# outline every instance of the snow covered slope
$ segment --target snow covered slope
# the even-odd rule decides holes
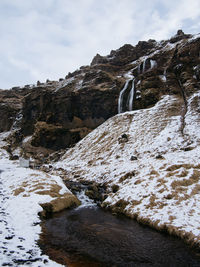
[[[114,193],[111,189],[107,197],[102,204],[105,207],[110,207],[115,211],[120,211],[136,219],[141,222],[146,223],[158,229],[164,229],[183,238],[192,243],[200,244],[200,213],[199,209],[200,201],[200,116],[199,112],[200,98],[200,94],[197,90],[194,94],[187,98],[187,108],[181,96],[171,95],[163,96],[161,100],[152,108],[123,113],[115,116],[111,118],[88,135],[83,139],[73,148],[67,151],[61,161],[55,164],[58,174],[61,169],[64,169],[67,179],[76,180],[85,180],[94,181],[102,184],[106,183],[108,187],[112,188],[113,184],[119,186],[118,191]]]
[[[0,136],[0,198],[0,266],[26,266],[31,264],[31,266],[62,266],[49,260],[47,256],[41,255],[41,251],[37,243],[41,231],[39,214],[37,213],[44,212],[40,204],[48,203],[52,203],[54,209],[60,209],[67,205],[67,201],[72,200],[76,202],[75,198],[71,193],[64,185],[61,178],[47,174],[41,171],[24,168],[19,167],[19,161],[10,161],[7,152],[2,147],[7,144],[3,140],[9,133],[2,133]]]

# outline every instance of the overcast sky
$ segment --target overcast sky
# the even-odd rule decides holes
[[[195,34],[200,32],[200,0],[0,0],[0,88],[9,88],[13,86],[36,83],[38,79],[43,83],[47,78],[53,80],[62,77],[83,65],[88,65],[96,54],[106,55],[110,53],[110,50],[118,48],[126,43],[134,45],[140,40],[156,39],[157,40],[166,39],[175,34],[178,29],[182,29],[186,33],[193,33]]]

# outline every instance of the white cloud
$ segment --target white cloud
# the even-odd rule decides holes
[[[199,0],[168,0],[170,1],[150,0],[103,0],[99,1],[93,0],[78,0],[74,1],[68,0],[31,0],[27,1],[23,0],[1,0],[0,5],[0,32],[1,36],[0,49],[0,56],[1,60],[0,69],[1,73],[0,88],[36,82],[38,80],[44,81],[46,78],[53,79],[57,79],[64,76],[70,71],[74,70],[82,65],[89,64],[96,53],[107,54],[113,49],[116,49],[126,43],[136,44],[140,40],[152,38],[157,39],[165,39],[176,33],[177,29],[182,28],[186,32],[191,31],[195,33],[198,29],[200,14],[200,4]]]

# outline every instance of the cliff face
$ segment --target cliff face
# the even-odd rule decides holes
[[[199,211],[200,173],[200,57],[199,49],[200,45],[200,35],[185,35],[181,30],[169,40],[158,42],[151,40],[147,42],[139,42],[136,46],[126,45],[104,57],[96,54],[90,66],[85,66],[61,79],[53,82],[49,81],[43,84],[38,82],[37,86],[29,86],[0,91],[0,131],[11,131],[1,134],[1,159],[9,162],[9,168],[3,167],[8,172],[4,182],[8,181],[9,172],[18,162],[11,164],[7,154],[13,160],[20,156],[35,158],[36,167],[37,160],[51,163],[48,170],[67,181],[80,182],[94,182],[107,190],[102,199],[102,206],[127,215],[153,227],[164,230],[181,237],[192,244],[200,245],[200,215]],[[56,151],[65,148],[61,157],[61,151]],[[56,164],[51,162],[57,160]]]
[[[22,101],[23,97],[29,92],[24,88],[22,89],[18,88],[14,88],[11,90],[0,90],[0,114],[1,118],[0,123],[0,132],[7,131],[9,131],[17,119],[19,119],[19,112],[21,111],[22,107]]]
[[[91,66],[84,66],[73,73],[69,73],[65,78],[58,81],[48,81],[43,84],[38,82],[37,86],[27,86],[23,88],[4,91],[0,91],[0,98],[1,102],[0,113],[2,119],[0,125],[0,131],[7,131],[12,128],[15,132],[10,139],[12,142],[20,144],[25,136],[32,136],[31,146],[43,147],[53,150],[69,147],[81,139],[92,130],[105,121],[116,114],[130,110],[137,110],[152,107],[160,100],[163,95],[174,95],[182,97],[184,101],[184,113],[187,109],[187,97],[199,88],[200,72],[200,63],[199,50],[200,38],[197,36],[185,35],[182,31],[178,31],[177,35],[166,41],[156,42],[154,39],[147,42],[139,42],[136,46],[126,45],[115,51],[111,51],[110,55],[104,57],[97,54],[92,61]]]
[[[132,63],[132,70],[128,69],[126,74],[127,80],[121,91],[119,99],[119,114],[109,119],[90,133],[72,148],[68,150],[58,162],[53,165],[55,174],[61,175],[65,181],[83,182],[90,181],[94,185],[99,184],[101,188],[106,188],[106,193],[102,198],[102,206],[110,209],[116,213],[122,213],[141,222],[159,230],[163,230],[180,237],[193,245],[200,246],[200,230],[199,226],[200,218],[199,208],[200,202],[199,196],[200,188],[200,102],[199,73],[200,59],[198,50],[200,37],[185,39],[180,39],[181,36],[175,36],[170,43],[166,43],[161,49],[157,49],[141,60]],[[93,190],[90,186],[89,195],[95,198],[95,185]],[[129,109],[134,111],[123,112]]]

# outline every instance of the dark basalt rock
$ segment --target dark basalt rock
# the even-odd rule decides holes
[[[138,158],[135,156],[131,156],[130,160],[133,161],[137,160]]]
[[[20,145],[24,137],[29,135],[33,135],[31,143],[33,147],[43,147],[53,151],[72,146],[104,121],[118,113],[118,100],[120,92],[124,86],[127,79],[126,75],[129,71],[135,78],[135,89],[133,103],[133,110],[148,108],[153,106],[160,100],[163,95],[170,95],[175,94],[185,98],[184,103],[189,95],[200,89],[200,63],[199,52],[200,38],[198,38],[188,41],[191,35],[183,33],[183,30],[178,30],[177,34],[169,40],[157,43],[155,40],[141,41],[135,46],[127,44],[116,50],[112,50],[108,56],[102,56],[98,54],[93,59],[90,66],[84,66],[72,73],[68,73],[65,79],[60,78],[59,81],[52,81],[48,80],[44,83],[39,82],[34,86],[27,85],[23,88],[15,87],[11,90],[0,90],[0,132],[16,128],[19,135],[12,133],[11,144]],[[132,86],[131,80],[124,94],[122,106],[123,113],[129,110],[129,97]],[[119,142],[128,142],[127,138],[119,138]],[[169,44],[169,49],[163,49]],[[144,57],[147,58],[144,66]],[[152,62],[157,63],[152,66]]]
[[[28,94],[28,90],[26,88],[22,89],[19,87],[14,87],[10,90],[0,90],[0,118],[1,116],[0,123],[0,132],[7,131],[9,131],[16,119],[18,112],[21,110],[22,106],[22,100],[24,96]]]
[[[55,150],[60,149],[64,147],[68,147],[72,144],[77,143],[80,139],[80,137],[79,132],[75,131],[73,132],[60,126],[57,126],[52,124],[48,124],[44,122],[37,122],[35,126],[35,129],[34,134],[32,138],[31,145],[36,147],[40,146],[48,148]]]

